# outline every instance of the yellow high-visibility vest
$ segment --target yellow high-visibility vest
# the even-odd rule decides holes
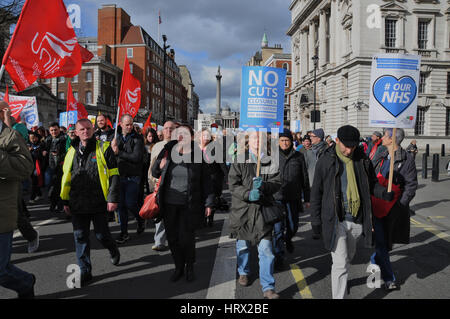
[[[101,187],[106,201],[107,197],[109,188],[109,177],[115,175],[119,175],[118,168],[108,169],[104,155],[105,152],[111,143],[107,142],[96,141],[96,151],[97,165],[100,179]],[[75,148],[71,146],[68,151],[65,157],[63,168],[63,173],[60,196],[62,200],[69,200],[69,195],[71,187],[71,179],[73,162],[76,152]]]

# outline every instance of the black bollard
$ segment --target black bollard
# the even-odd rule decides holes
[[[423,179],[427,179],[427,155],[425,152],[422,156],[422,177]]]
[[[441,147],[441,156],[444,157],[445,155],[445,144],[442,144]]]
[[[432,181],[434,182],[438,182],[439,180],[439,154],[433,154],[433,158],[432,173]]]
[[[427,156],[431,155],[429,153],[429,144],[426,144],[426,152],[425,152]]]

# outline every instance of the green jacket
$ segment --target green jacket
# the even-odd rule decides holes
[[[258,202],[249,202],[249,194],[252,188],[253,183],[253,179],[256,175],[256,163],[250,162],[246,163],[232,163],[229,174],[229,186],[232,197],[232,203],[231,212],[229,216],[230,226],[230,237],[239,240],[245,240],[250,241],[252,245],[258,244],[261,239],[270,239],[273,231],[273,226],[265,223],[260,212],[262,205]],[[261,188],[265,204],[273,203],[275,201],[273,195],[279,191],[281,187],[281,182],[278,169],[268,174],[261,174],[263,185]],[[270,166],[270,162],[265,164],[261,160],[261,167]]]
[[[30,176],[34,168],[33,160],[24,140],[17,131],[11,129],[3,123],[0,133],[0,201],[1,205],[0,214],[0,233],[6,233],[14,231],[17,225],[18,201],[18,196],[19,186],[22,181]]]

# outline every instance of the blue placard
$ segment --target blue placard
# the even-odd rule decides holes
[[[290,131],[295,133],[300,132],[301,132],[301,120],[291,120],[291,124]]]
[[[59,121],[59,125],[62,126],[67,127],[71,124],[76,124],[77,120],[77,111],[69,111],[68,114],[69,112],[68,122],[67,119],[67,112],[64,112],[60,113]]]
[[[245,130],[252,128],[259,130],[264,129],[268,131],[276,128],[282,131],[284,118],[284,102],[286,69],[267,67],[252,67],[244,66],[242,70],[241,95],[240,124],[240,128]]]

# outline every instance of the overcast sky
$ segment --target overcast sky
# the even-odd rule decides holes
[[[290,38],[285,34],[290,25],[291,16],[288,7],[292,0],[115,0],[64,0],[66,6],[77,3],[81,9],[81,32],[76,32],[80,36],[97,36],[97,10],[104,4],[114,3],[125,10],[131,17],[131,22],[135,25],[140,25],[156,40],[158,33],[158,10],[161,11],[162,24],[160,25],[161,35],[166,34],[168,39],[167,43],[176,51],[176,61],[178,65],[186,65],[190,71],[195,85],[195,90],[200,98],[200,107],[206,113],[215,112],[216,81],[215,76],[219,64],[221,66],[222,80],[222,106],[229,104],[232,109],[238,110],[240,94],[240,80],[241,68],[256,51],[260,50],[263,33],[267,33],[269,45],[281,44],[285,52],[291,52]]]

